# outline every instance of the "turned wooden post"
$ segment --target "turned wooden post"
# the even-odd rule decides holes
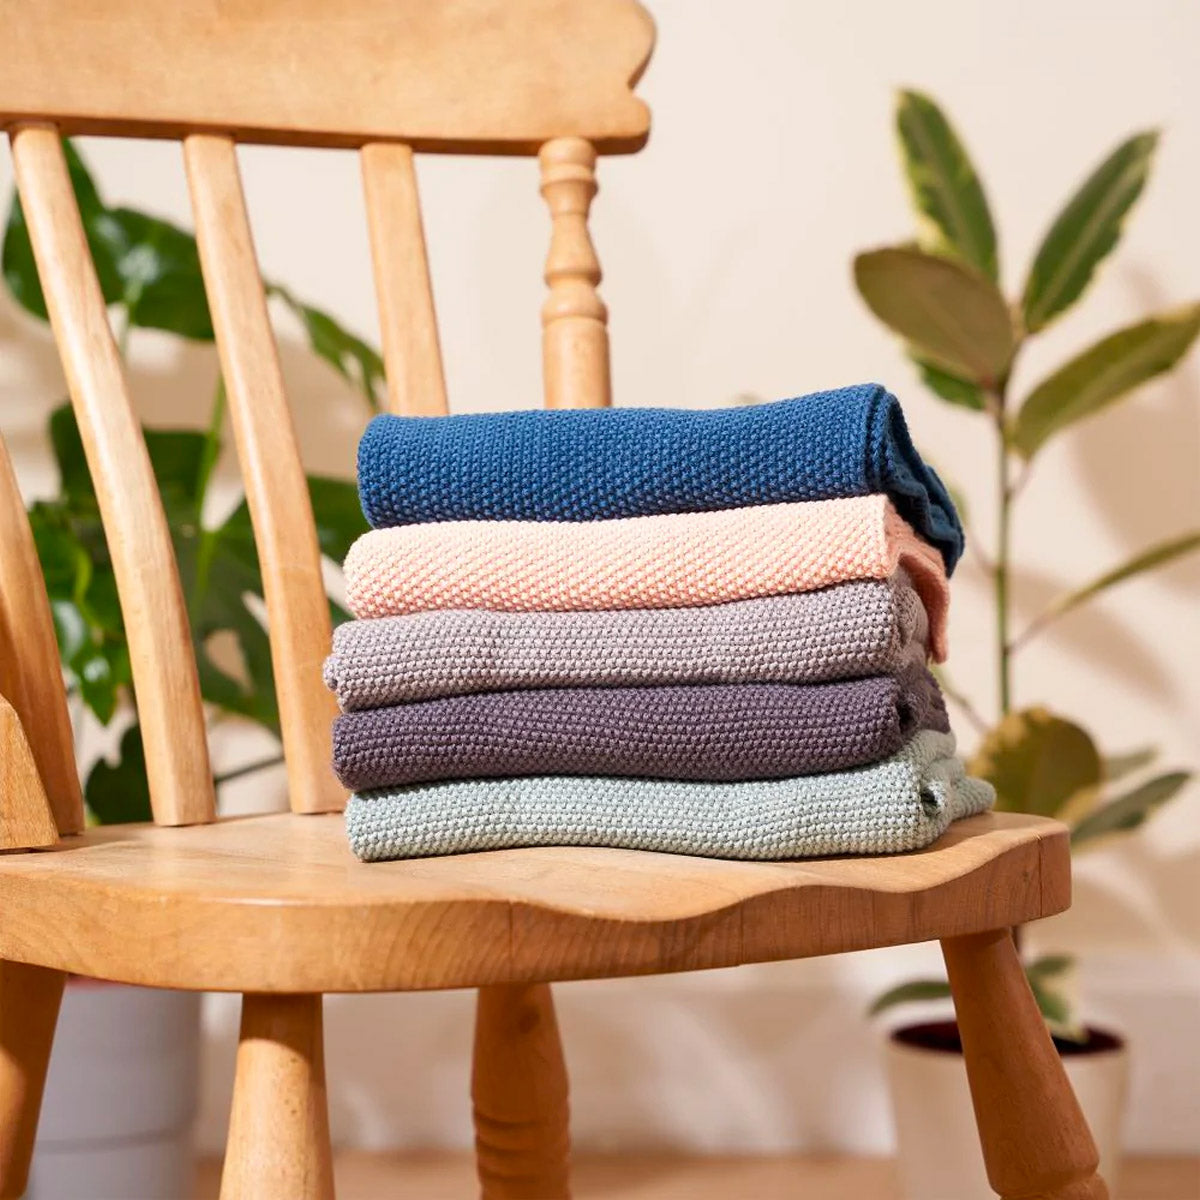
[[[63,972],[29,964],[0,960],[0,1198],[15,1200],[25,1192],[52,1043],[66,977]]]
[[[244,995],[233,1101],[221,1187],[221,1200],[333,1200],[334,1192],[323,1051],[322,996],[248,994]]]
[[[569,1196],[569,1139],[568,1084],[550,987],[543,985],[496,985],[479,989],[476,1023],[472,1085],[478,1171],[484,1200],[566,1200]]]
[[[995,931],[943,940],[942,947],[954,1000],[968,1077],[989,1183],[1004,1200],[1108,1200],[1109,1192],[1097,1172],[1098,1152],[1027,981],[1009,930]]]
[[[549,140],[540,150],[541,192],[549,208],[552,221],[551,241],[544,277],[550,291],[542,310],[544,379],[546,407],[604,407],[611,403],[607,310],[596,290],[602,271],[588,231],[588,212],[597,187],[594,170],[597,152],[589,142],[576,136]]]

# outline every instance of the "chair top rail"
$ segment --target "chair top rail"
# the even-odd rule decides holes
[[[5,69],[0,75],[0,124],[51,119],[64,133],[176,138],[202,130],[229,133],[244,142],[356,147],[371,141],[402,141],[419,151],[533,155],[550,137],[586,137],[602,153],[630,153],[643,146],[649,131],[649,109],[631,92],[654,47],[654,22],[634,0],[325,0],[176,0],[152,5],[139,0],[0,0],[0,37],[5,47]]]

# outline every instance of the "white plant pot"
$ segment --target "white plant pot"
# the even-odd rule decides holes
[[[55,1037],[27,1195],[28,1200],[185,1200],[194,1189],[194,1159],[191,1133],[197,1105],[200,1034],[200,995],[73,980],[66,987]]]
[[[887,1069],[897,1133],[899,1175],[906,1200],[996,1200],[987,1181],[961,1052],[931,1048],[904,1040],[919,1030],[953,1030],[949,1022],[895,1030],[887,1042]],[[1097,1048],[1063,1055],[1064,1065],[1100,1151],[1100,1170],[1115,1196],[1120,1153],[1120,1138],[1127,1089],[1128,1051],[1124,1041],[1111,1035],[1092,1031]]]

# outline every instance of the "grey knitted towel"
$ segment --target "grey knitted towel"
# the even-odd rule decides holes
[[[546,689],[459,696],[344,714],[335,720],[333,742],[334,767],[345,786],[358,790],[434,780],[545,774],[634,776],[705,780],[765,779],[838,769],[878,760],[898,750],[918,728],[950,728],[940,692],[927,670],[910,666],[897,675],[810,685],[760,684],[618,688]]]
[[[918,733],[900,752],[880,763],[841,772],[773,781],[724,783],[557,776],[445,782],[352,794],[344,817],[352,851],[366,861],[461,853],[526,846],[599,846],[738,859],[771,860],[846,854],[881,854],[915,850],[934,842],[954,820],[985,811],[995,796],[989,783],[966,777],[951,734],[928,731]]]
[[[929,619],[908,576],[903,570],[888,580],[862,580],[814,591],[703,607],[582,612],[445,610],[344,623],[334,631],[333,652],[325,663],[325,679],[345,711],[466,693],[552,687],[631,686],[757,682],[806,683],[888,673],[911,661],[925,662]]]

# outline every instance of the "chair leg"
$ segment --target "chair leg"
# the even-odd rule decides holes
[[[472,1087],[478,1172],[484,1200],[569,1200],[568,1084],[550,986],[490,985],[479,990],[476,1020]]]
[[[0,959],[0,1196],[5,1200],[22,1196],[26,1187],[47,1070],[66,976],[62,971]]]
[[[231,1118],[221,1184],[221,1200],[333,1200],[334,1193],[323,1053],[322,997],[318,995],[286,995],[244,994]]]
[[[1108,1200],[1108,1189],[1097,1172],[1098,1152],[1057,1052],[1028,985],[1010,931],[998,930],[941,942],[954,999],[972,1097],[989,1183],[1004,1200]]]

